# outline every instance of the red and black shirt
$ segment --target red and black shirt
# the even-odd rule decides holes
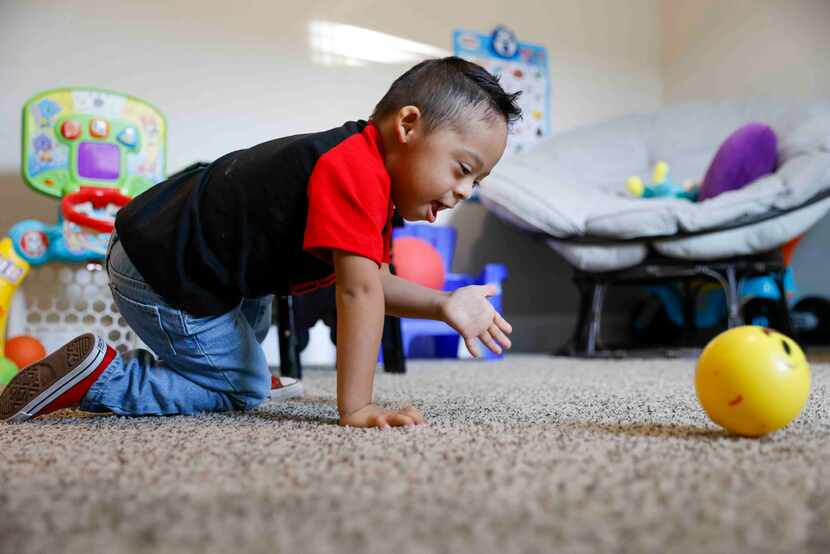
[[[183,172],[137,196],[117,214],[115,227],[125,251],[148,284],[171,304],[198,316],[220,314],[232,309],[243,299],[272,294],[304,293],[335,282],[330,249],[339,249],[363,256],[379,264],[389,262],[392,209],[390,179],[384,164],[379,133],[374,124],[358,120],[324,132],[280,138],[223,156],[208,166]]]

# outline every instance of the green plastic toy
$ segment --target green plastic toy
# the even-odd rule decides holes
[[[0,390],[6,386],[14,377],[18,373],[19,369],[13,361],[6,357],[0,356]]]
[[[151,104],[138,98],[118,92],[89,87],[70,87],[49,90],[36,94],[25,103],[23,110],[22,174],[27,185],[40,193],[59,198],[78,191],[82,187],[113,188],[126,197],[134,197],[161,180],[165,172],[166,123],[163,114]]]

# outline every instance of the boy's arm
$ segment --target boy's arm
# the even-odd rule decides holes
[[[384,319],[384,292],[378,267],[372,260],[343,251],[334,250],[333,255],[336,274],[337,334],[337,400],[341,424],[361,427],[370,426],[388,427],[423,423],[423,416],[413,408],[398,410],[387,410],[372,404],[373,379],[376,366]]]
[[[381,274],[385,303],[385,314],[402,317],[439,320],[443,320],[441,303],[450,296],[447,292],[435,290],[401,278],[391,274],[388,264],[383,264]]]

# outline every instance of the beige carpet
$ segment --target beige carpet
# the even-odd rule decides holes
[[[830,547],[830,417],[827,403],[830,366],[813,365],[813,392],[806,412],[788,429],[761,440],[730,438],[707,421],[695,402],[692,361],[583,361],[515,355],[503,363],[411,363],[408,376],[377,375],[377,398],[389,403],[412,398],[431,420],[430,427],[406,431],[351,430],[335,426],[334,372],[307,371],[305,400],[268,405],[253,413],[187,417],[130,419],[65,413],[23,425],[0,425],[0,553],[243,552],[327,553],[654,552],[666,553],[827,552]]]

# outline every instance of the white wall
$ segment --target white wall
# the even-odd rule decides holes
[[[372,0],[283,2],[262,0],[228,2],[141,0],[31,0],[16,2],[0,0],[0,198],[0,229],[25,216],[48,220],[54,217],[54,202],[26,190],[18,181],[20,108],[27,97],[40,90],[63,85],[90,85],[124,91],[151,101],[166,113],[169,126],[169,170],[285,134],[322,129],[367,115],[393,79],[413,64],[369,64],[357,67],[318,64],[309,44],[309,22],[321,20],[363,27],[449,50],[452,30],[459,27],[487,31],[497,24],[507,24],[523,39],[547,46],[551,62],[553,128],[558,131],[633,111],[651,111],[661,104],[658,0],[513,1],[477,0],[468,2]],[[507,262],[511,275],[505,289],[506,312],[516,322],[525,322],[528,333],[516,332],[517,348],[547,349],[557,340],[551,314],[562,314],[561,329],[570,325],[575,304],[567,267],[548,249],[488,215],[482,207],[472,203],[448,218],[458,226],[460,238],[455,270],[472,272],[488,261]]]
[[[309,47],[309,22],[321,20],[352,24],[449,50],[452,30],[458,27],[488,30],[499,22],[513,27],[521,37],[548,46],[553,68],[554,127],[562,129],[633,110],[646,110],[659,106],[661,89],[657,43],[657,0],[552,2],[478,0],[474,2],[364,0],[287,2],[260,0],[244,2],[155,1],[33,0],[2,3],[0,18],[0,74],[4,83],[0,98],[0,171],[17,172],[19,157],[19,109],[26,97],[39,90],[65,84],[86,84],[126,91],[154,102],[169,116],[171,169],[198,159],[213,158],[230,150],[288,133],[326,128],[351,118],[366,117],[393,79],[412,64],[368,64],[362,67],[325,66],[313,63],[315,55]]]
[[[660,5],[662,43],[661,60],[664,100],[667,104],[698,99],[738,98],[759,95],[791,95],[811,97],[830,94],[830,1],[824,0],[662,0]]]

